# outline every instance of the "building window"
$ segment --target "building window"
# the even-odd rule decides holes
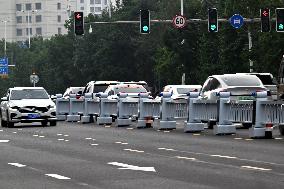
[[[22,11],[22,5],[20,4],[16,4],[16,10],[18,11]]]
[[[60,28],[58,28],[58,35],[61,35],[62,33],[62,29]]]
[[[40,15],[36,15],[35,19],[37,23],[38,22],[42,22],[42,16]]]
[[[22,23],[22,16],[17,16],[16,19],[17,23]]]
[[[95,0],[95,4],[101,4],[101,0]]]
[[[94,13],[92,12],[94,12],[94,7],[90,7],[90,12]]]
[[[57,21],[60,22],[61,22],[61,15],[58,15],[57,17]]]
[[[84,7],[81,7],[80,10],[84,10]]]
[[[41,4],[42,3],[35,3],[35,9],[37,10],[41,10],[42,9]]]
[[[108,0],[105,0],[105,5],[109,4],[108,3],[107,4]]]
[[[26,23],[31,23],[32,21],[32,17],[30,16],[26,16]]]
[[[80,0],[80,3],[84,3],[84,0]]]
[[[29,4],[25,4],[26,8],[26,11],[28,11],[32,10],[32,6],[31,3],[27,3]]]
[[[27,36],[30,35],[32,35],[32,28],[26,28],[26,34]],[[29,34],[29,30],[30,30],[30,34]]]
[[[101,12],[101,7],[95,7],[95,12]]]
[[[18,36],[22,36],[22,29],[17,29],[16,32],[17,37]]]
[[[36,35],[42,35],[42,28],[40,27],[38,28],[36,28]]]
[[[61,10],[61,3],[57,3],[57,10]]]
[[[93,5],[94,4],[94,0],[90,0],[90,4]]]

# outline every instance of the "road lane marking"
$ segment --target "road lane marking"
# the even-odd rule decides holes
[[[98,146],[100,144],[91,143],[93,144],[89,144],[92,146]]]
[[[176,158],[181,159],[192,160],[192,161],[196,160],[196,158],[192,158],[180,156],[175,156]]]
[[[68,142],[70,140],[65,140],[65,142]]]
[[[162,131],[165,133],[170,133],[170,131]]]
[[[123,149],[126,151],[135,152],[140,153],[144,153],[144,151],[137,150],[129,149]]]
[[[0,130],[0,132],[3,132],[3,130]]]
[[[173,151],[177,151],[177,150],[170,148],[157,148],[160,150]]]
[[[45,136],[39,136],[39,138],[45,138]]]
[[[58,134],[57,135],[57,136],[61,136],[64,135],[60,133]]]
[[[120,141],[114,143],[118,144],[121,144],[123,142],[118,142]]]
[[[11,140],[0,140],[0,143],[7,143]]]
[[[228,156],[218,155],[209,155],[212,157],[217,157],[231,159],[237,159],[237,157]]]
[[[133,130],[135,128],[125,128],[128,130]]]
[[[10,165],[21,168],[24,167],[25,167],[27,166],[19,163],[7,163]]]
[[[122,167],[117,169],[126,170],[134,170],[139,171],[152,172],[156,172],[155,168],[153,167],[141,167],[127,164],[116,162],[110,162],[107,164],[112,165],[120,167]]]
[[[129,143],[120,143],[123,145],[127,145]]]
[[[68,137],[70,135],[64,135],[64,137]]]
[[[244,138],[233,138],[236,140],[242,140]]]
[[[64,141],[66,139],[56,139],[59,141]]]
[[[38,137],[40,135],[33,135],[34,137]]]
[[[254,139],[244,139],[247,141],[252,141]]]
[[[112,126],[105,126],[105,128],[110,128]]]
[[[13,132],[15,134],[18,132]]]
[[[261,168],[259,167],[245,166],[240,166],[243,168],[255,170],[267,171],[271,171],[272,169]]]
[[[284,138],[273,138],[276,140],[282,140]]]
[[[47,176],[55,178],[61,180],[69,180],[72,179],[61,175],[55,174],[44,174]]]
[[[167,148],[157,148],[160,150],[165,150]]]
[[[85,140],[92,140],[92,138],[85,138]]]
[[[202,134],[193,134],[193,136],[200,136]]]
[[[23,129],[18,129],[20,131]]]

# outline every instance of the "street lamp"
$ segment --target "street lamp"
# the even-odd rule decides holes
[[[7,41],[6,43],[7,39],[7,22],[9,22],[9,20],[2,20],[2,21],[4,24],[4,54],[6,58],[7,45]]]
[[[30,12],[34,13],[38,11],[39,10],[31,10],[29,11],[21,10],[21,12],[27,12],[28,14],[28,31],[27,29],[28,33],[28,41],[29,43],[28,48],[32,47],[31,46],[31,42],[30,27],[30,20],[31,22],[30,16]]]

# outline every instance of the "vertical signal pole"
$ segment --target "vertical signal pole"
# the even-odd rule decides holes
[[[249,47],[249,52],[251,52],[252,46],[252,39],[250,30],[248,28],[248,33]],[[253,62],[250,58],[249,60],[250,66],[250,73],[254,72],[253,71]]]
[[[184,9],[183,0],[181,0],[181,13],[182,17],[184,13]]]

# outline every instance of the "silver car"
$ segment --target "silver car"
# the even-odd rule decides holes
[[[256,76],[255,75],[237,74],[225,74],[223,75],[215,75],[208,77],[203,86],[200,94],[201,98],[203,98],[211,100],[215,100],[218,98],[215,93],[224,92],[230,92],[231,94],[231,99],[236,100],[253,100],[254,98],[252,95],[253,92],[267,91],[260,79]]]

